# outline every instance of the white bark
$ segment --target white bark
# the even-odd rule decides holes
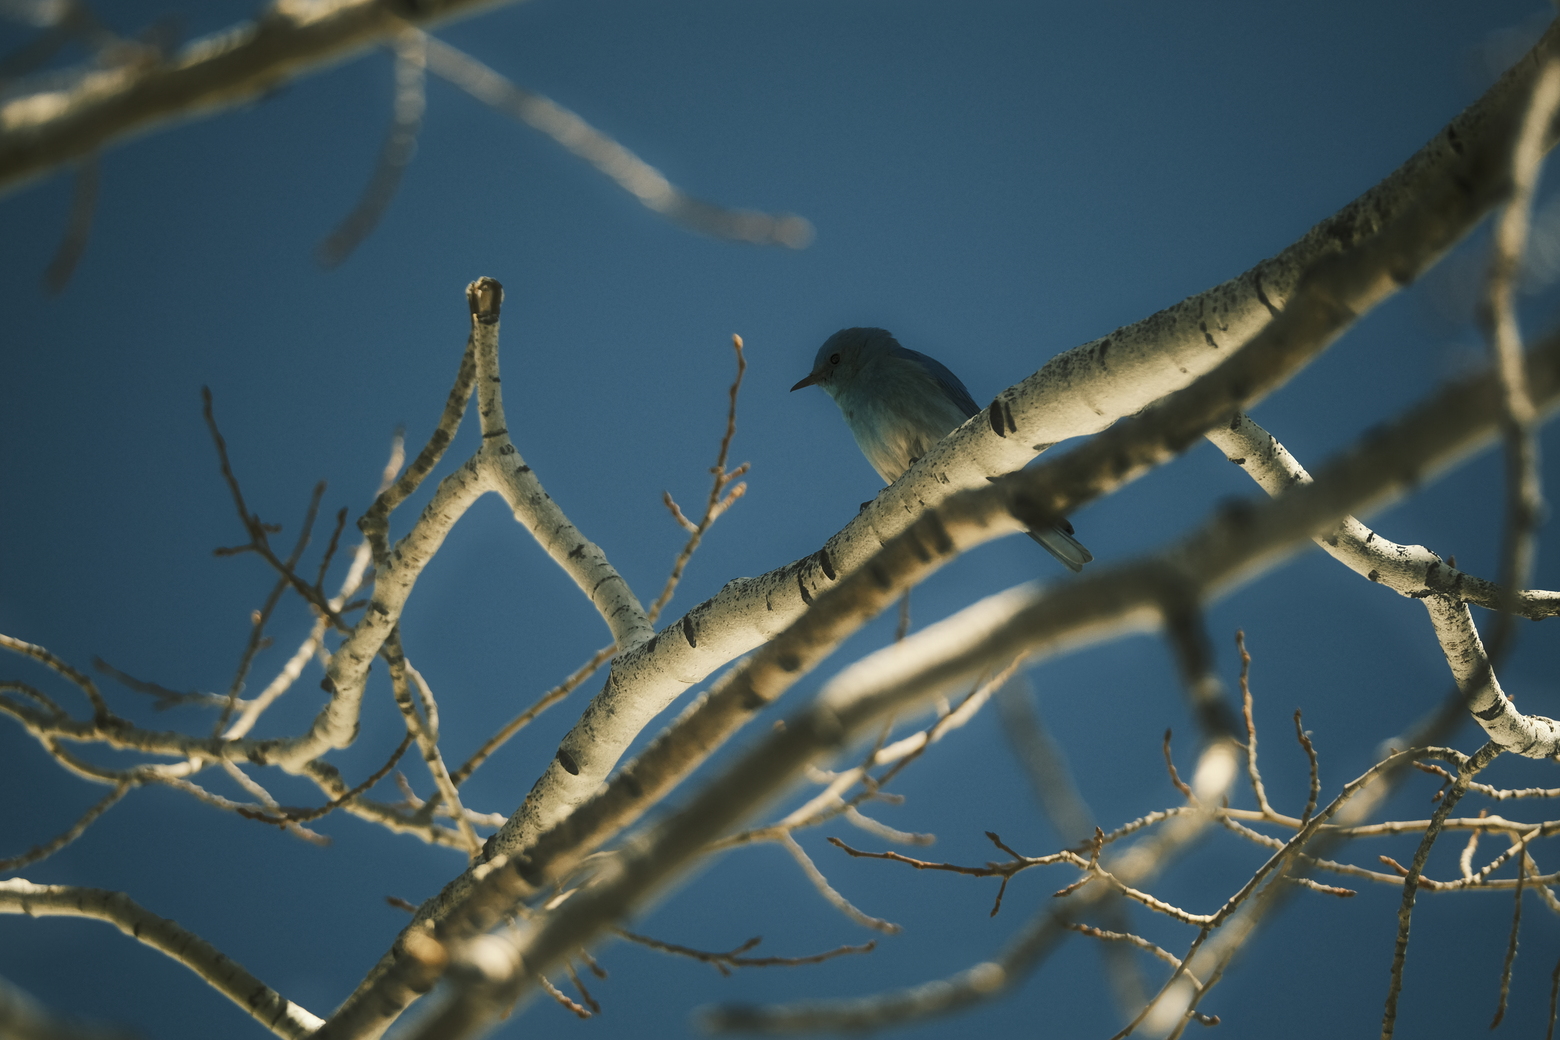
[[[1328,258],[1369,252],[1427,218],[1425,199],[1455,193],[1464,213],[1429,215],[1450,224],[1429,251],[1379,249],[1375,268],[1345,302],[1359,314],[1396,289],[1474,225],[1502,190],[1510,134],[1529,93],[1537,57],[1560,52],[1560,29],[1552,27],[1529,55],[1401,168],[1287,249],[1244,274],[1103,338],[1058,355],[940,443],[815,554],[757,578],[738,578],[641,645],[622,645],[604,688],[559,748],[581,769],[570,784],[559,784],[557,763],[490,847],[504,854],[524,848],[604,779],[628,742],[611,747],[606,720],[631,717],[645,722],[724,663],[771,639],[810,606],[816,596],[853,571],[928,508],[956,493],[1022,467],[1041,450],[1061,440],[1097,432],[1209,372],[1263,330],[1289,305],[1307,274]],[[581,765],[577,754],[588,745],[598,768]]]
[[[1225,511],[1178,544],[1153,557],[1095,573],[1053,589],[1031,583],[987,599],[844,670],[826,685],[813,706],[705,785],[681,811],[626,844],[595,880],[533,929],[520,943],[520,960],[528,972],[542,972],[645,899],[699,855],[720,833],[760,807],[819,757],[836,752],[891,717],[901,717],[1021,655],[1032,659],[1157,623],[1165,610],[1165,586],[1176,585],[1195,601],[1220,595],[1259,571],[1275,565],[1301,541],[1333,528],[1348,511],[1382,505],[1491,437],[1502,413],[1494,379],[1486,376],[1436,395],[1329,467],[1318,480],[1250,510]],[[1529,358],[1529,379],[1535,401],[1547,410],[1560,401],[1560,337],[1555,337]],[[465,1013],[451,1006],[446,1017],[429,1019],[428,1030],[465,1022]],[[506,1000],[524,986],[517,980],[501,990]],[[1229,755],[1223,775],[1233,775],[1234,757]]]
[[[1422,545],[1400,545],[1382,537],[1350,515],[1332,531],[1315,538],[1316,544],[1355,572],[1406,597],[1422,601],[1457,685],[1468,697],[1468,707],[1490,738],[1507,751],[1535,758],[1560,758],[1560,722],[1540,716],[1529,716],[1519,712],[1500,687],[1465,602],[1455,595],[1435,591],[1431,584],[1457,589],[1474,583]],[[1230,424],[1211,431],[1206,437],[1275,498],[1290,488],[1311,483],[1311,477],[1275,437],[1244,415],[1238,415]],[[1521,592],[1515,597],[1518,602],[1553,599],[1555,594]],[[1502,598],[1497,588],[1486,605],[1497,605]]]
[[[64,164],[169,121],[191,118],[249,101],[296,77],[345,60],[398,34],[410,20],[421,26],[477,13],[505,0],[420,0],[414,5],[383,0],[274,0],[259,18],[193,41],[167,59],[147,46],[110,67],[88,70],[67,87],[23,95],[0,104],[0,194]]]
[[[65,885],[40,885],[19,879],[0,880],[0,913],[18,913],[33,916],[73,916],[105,921],[118,927],[122,932],[179,962],[240,1007],[277,1036],[294,1040],[311,1035],[324,1021],[274,991],[208,943],[172,921],[151,913],[120,892]]]

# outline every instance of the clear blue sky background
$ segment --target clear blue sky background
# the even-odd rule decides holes
[[[375,52],[245,108],[134,141],[107,154],[94,236],[71,286],[51,299],[39,280],[69,211],[69,177],[54,177],[0,199],[0,631],[44,645],[84,668],[94,656],[179,689],[224,690],[270,579],[256,559],[211,556],[242,537],[201,422],[199,388],[209,384],[251,506],[293,534],[314,481],[328,480],[327,509],[366,507],[397,424],[419,445],[440,409],[466,334],[465,283],[488,274],[506,285],[503,361],[511,433],[547,488],[649,602],[683,537],[658,502],[664,488],[688,506],[704,496],[732,370],[729,334],[746,337],[750,364],[733,455],[753,463],[748,496],[713,530],[667,618],[721,587],[816,550],[879,486],[824,394],[786,394],[823,338],[843,325],[882,325],[953,367],[982,402],[1061,352],[1235,275],[1281,249],[1398,166],[1480,92],[1550,9],[1532,0],[1418,4],[669,3],[537,0],[443,29],[440,36],[583,115],[695,194],[728,204],[807,215],[819,237],[802,253],[719,242],[671,227],[556,145],[433,79],[419,153],[384,224],[341,269],[322,273],[311,255],[367,179],[390,111],[391,59]],[[21,876],[115,889],[198,932],[291,999],[326,1015],[383,951],[406,919],[383,896],[422,901],[461,868],[461,857],[338,815],[319,825],[336,843],[323,851],[163,789],[137,790],[74,845]],[[1302,707],[1331,793],[1449,688],[1422,608],[1370,585],[1313,549],[1210,611],[1223,676],[1234,679],[1233,630],[1248,632],[1271,796],[1290,812],[1304,802],[1304,763],[1290,736],[1290,713]],[[1014,880],[998,918],[986,917],[996,883],[849,861],[822,842],[826,833],[875,849],[880,840],[839,825],[802,838],[837,887],[866,910],[906,926],[867,958],[733,976],[617,943],[602,948],[604,1014],[588,1024],[540,1003],[500,1036],[680,1037],[701,1003],[850,995],[921,982],[987,958],[1073,874],[1032,872]],[[446,747],[456,759],[608,639],[593,611],[493,499],[468,514],[417,587],[404,621],[408,651],[440,695]],[[1255,413],[1311,466],[1483,357],[1468,293],[1479,272],[1477,241],[1388,304]],[[1399,890],[1378,886],[1347,902],[1305,893],[1271,924],[1205,1005],[1234,1037],[1373,1036],[1386,988]],[[1161,731],[1176,726],[1185,765],[1193,737],[1162,641],[1145,635],[1045,664],[1030,677],[1098,818],[1107,827],[1176,802],[1158,757]],[[262,1037],[263,1030],[177,965],[98,922],[0,917],[0,972],[54,1007],[132,1026],[150,1038]],[[761,933],[764,953],[798,955],[872,937],[824,906],[782,851],[762,846],[724,856],[635,925],[668,941],[725,949]],[[905,805],[875,810],[894,827],[939,834],[932,858],[984,862],[988,828],[1029,854],[1056,848],[989,713],[904,776]],[[1470,1035],[1490,1020],[1512,906],[1507,895],[1422,895],[1407,974],[1403,1035]],[[1152,550],[1254,485],[1207,445],[1073,519],[1102,562]],[[1076,940],[1007,999],[906,1035],[1108,1035],[1118,1026],[1095,950]],[[1373,521],[1385,537],[1427,546],[1493,578],[1500,521],[1499,457],[1487,452]],[[49,839],[104,792],[64,773],[16,726],[0,719],[0,857]],[[1024,539],[973,552],[915,594],[918,625],[1058,566]],[[495,756],[467,785],[468,805],[507,813],[516,806],[598,679]],[[1209,912],[1260,862],[1256,848],[1214,835],[1161,882],[1161,895]],[[1506,1032],[1541,1032],[1560,929],[1530,900]],[[1529,624],[1502,680],[1526,710],[1559,716],[1560,638]],[[98,12],[126,34],[171,11],[196,35],[249,16],[244,3],[110,3]],[[379,679],[357,745],[331,758],[356,778],[381,763],[401,726]],[[311,672],[261,726],[264,735],[297,732],[321,700]],[[157,716],[134,693],[108,686],[115,709],[150,726],[203,729],[193,708]],[[309,623],[290,604],[250,688],[259,689]],[[795,705],[837,667],[890,638],[880,622],[787,699]],[[0,666],[82,711],[78,696],[41,670],[14,658]],[[1427,816],[1434,782],[1420,776],[1390,809],[1403,819]],[[1554,786],[1544,764],[1501,763],[1496,783]],[[1142,917],[1139,928],[1174,951],[1192,938],[1186,928]],[[1411,856],[1413,838],[1359,846],[1355,860]],[[1528,328],[1553,324],[1556,293],[1528,297]],[[313,788],[264,775],[283,802],[314,804]],[[1535,585],[1560,587],[1556,554],[1546,545]],[[1548,432],[1546,476],[1560,487],[1560,439]],[[1553,810],[1523,802],[1506,815],[1537,820]],[[1455,872],[1453,837],[1431,872]],[[469,423],[449,457],[473,450]],[[3,26],[5,51],[29,37]]]

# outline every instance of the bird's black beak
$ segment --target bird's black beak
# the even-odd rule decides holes
[[[817,374],[813,373],[798,382],[791,388],[791,392],[809,386],[816,385],[817,381]]]

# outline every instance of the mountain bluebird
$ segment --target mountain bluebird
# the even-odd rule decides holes
[[[834,399],[863,454],[886,483],[892,483],[935,444],[980,410],[961,381],[939,361],[901,346],[888,331],[877,328],[847,328],[832,335],[817,352],[811,373],[792,387],[792,391],[816,384]],[[1073,536],[1073,526],[1064,520],[1049,529],[1029,532],[1032,538],[1075,573],[1094,558]]]

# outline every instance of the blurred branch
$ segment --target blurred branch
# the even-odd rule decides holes
[[[415,155],[426,103],[425,76],[427,35],[408,28],[396,36],[393,47],[395,91],[392,120],[374,170],[355,207],[316,249],[316,260],[326,269],[341,264],[377,226],[394,198],[405,168]]]
[[[96,153],[89,153],[76,163],[72,204],[65,231],[53,257],[47,266],[44,276],[45,290],[53,296],[62,292],[68,283],[84,251],[89,238],[98,200],[101,170]]]
[[[506,0],[420,0],[414,5],[395,0],[274,0],[256,20],[241,23],[192,42],[166,59],[152,47],[130,60],[107,67],[85,69],[69,83],[0,101],[0,194],[61,166],[164,124],[236,107],[290,82],[350,58],[397,35],[408,23],[427,25],[492,9]]]
[[[486,65],[444,42],[429,37],[427,57],[429,69],[491,107],[523,121],[595,167],[649,209],[686,228],[715,237],[766,245],[780,245],[795,249],[805,248],[814,238],[813,226],[804,218],[793,214],[773,215],[757,211],[728,209],[687,195],[631,151],[572,112],[548,98],[520,87]]]

